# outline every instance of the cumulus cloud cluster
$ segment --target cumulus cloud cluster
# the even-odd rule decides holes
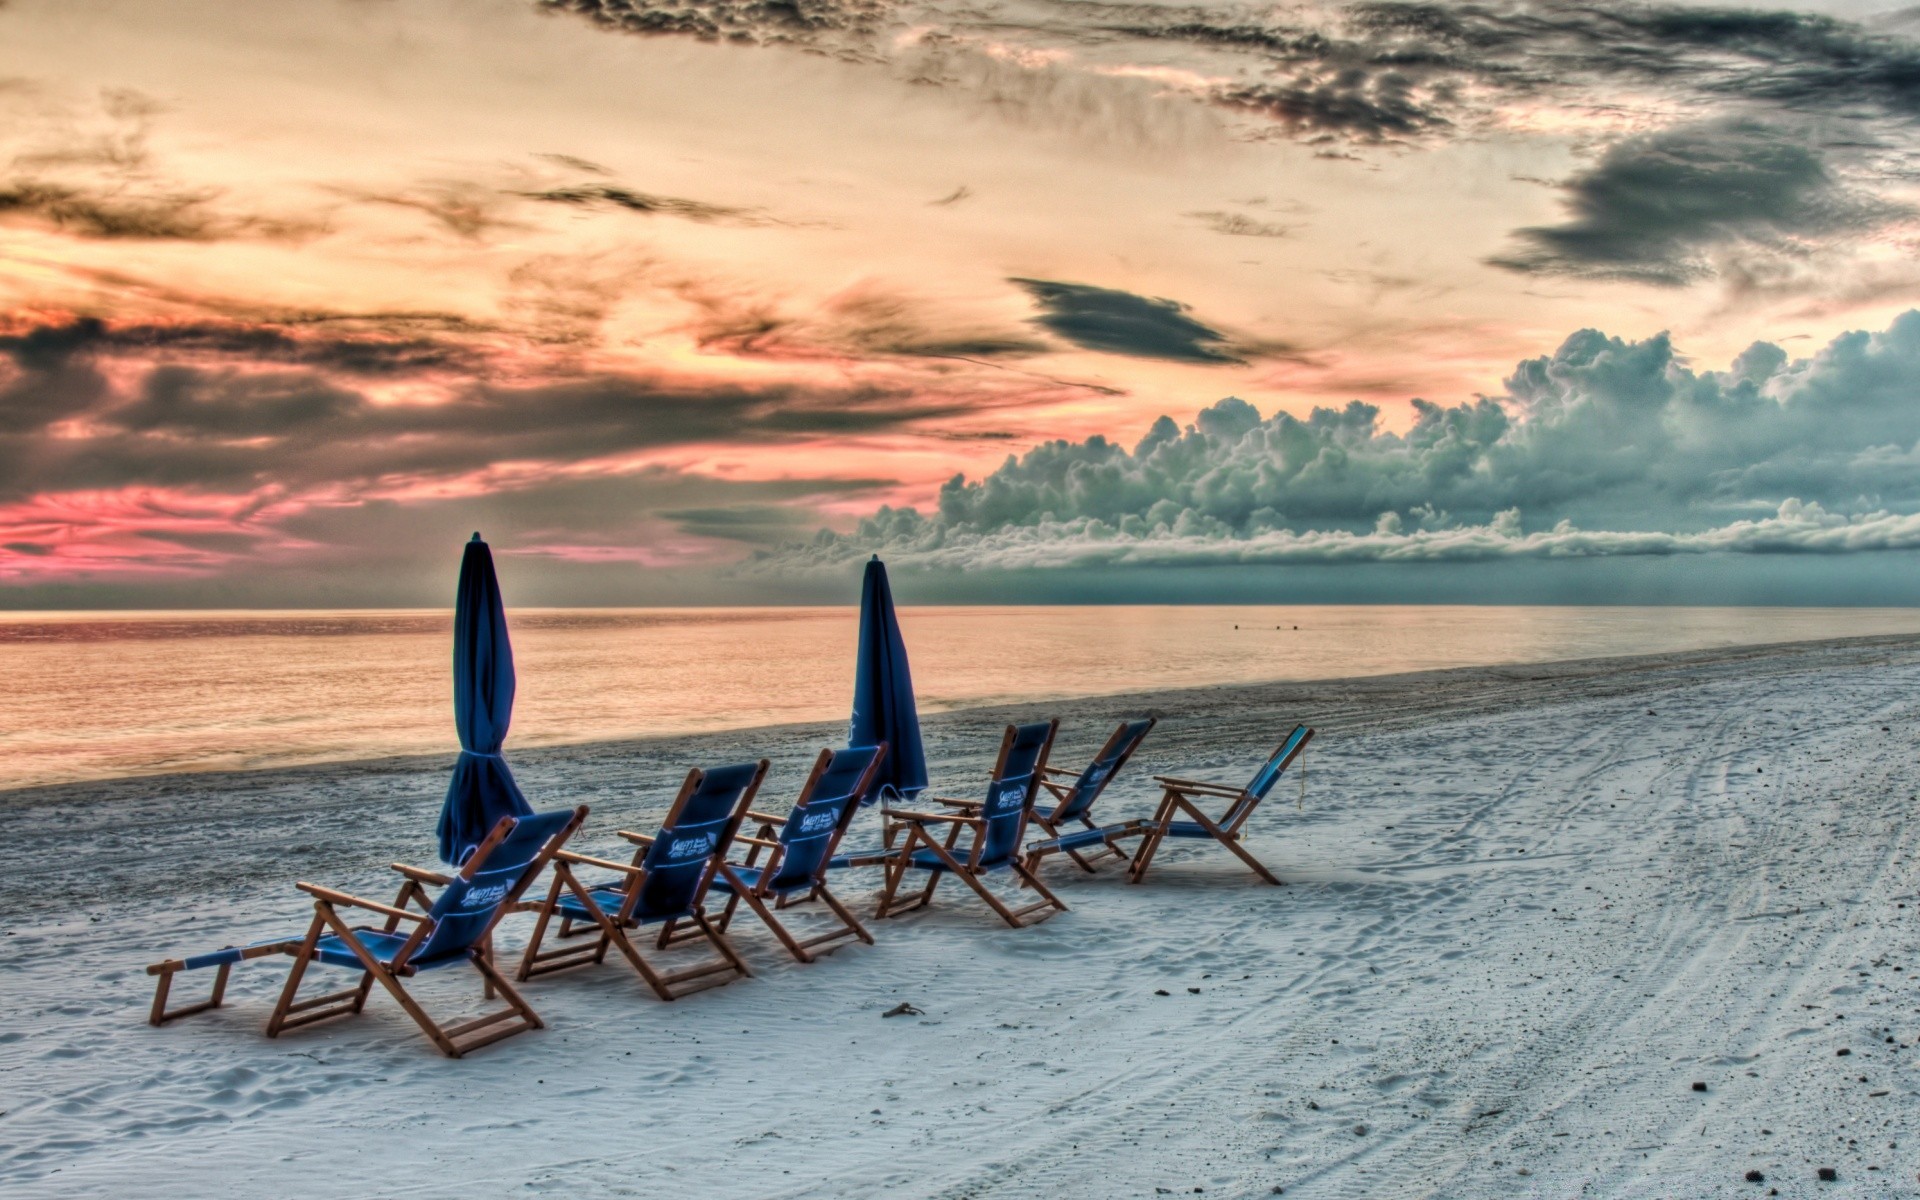
[[[1770,343],[1755,343],[1724,371],[1696,371],[1663,335],[1631,343],[1589,329],[1570,336],[1555,353],[1520,363],[1499,394],[1452,406],[1414,400],[1416,420],[1404,433],[1383,428],[1379,409],[1365,403],[1266,417],[1240,399],[1222,399],[1184,428],[1163,416],[1131,450],[1102,437],[1044,443],[977,481],[956,476],[942,488],[934,511],[883,509],[846,536],[830,532],[756,557],[749,569],[776,571],[838,565],[873,552],[907,564],[946,569],[1291,562],[1434,561],[1700,553],[1842,552],[1920,547],[1920,310],[1879,332],[1847,334],[1800,361]]]

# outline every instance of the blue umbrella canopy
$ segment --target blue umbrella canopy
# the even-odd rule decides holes
[[[516,679],[504,607],[489,548],[477,531],[466,545],[460,573],[455,616],[453,662],[455,720],[461,748],[438,824],[439,854],[445,862],[458,866],[502,816],[525,816],[533,814],[500,752],[510,723]]]
[[[911,798],[927,786],[926,763],[907,656],[894,608],[885,567],[876,555],[866,566],[862,592],[857,668],[849,740],[850,747],[871,746],[884,741],[890,747],[880,765],[874,793],[865,798],[865,804],[882,797]]]

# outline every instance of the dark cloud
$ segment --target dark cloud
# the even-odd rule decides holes
[[[1405,434],[1382,429],[1379,410],[1365,403],[1266,417],[1238,398],[1219,401],[1184,429],[1163,416],[1131,450],[1102,437],[1044,443],[979,480],[956,478],[943,487],[935,512],[883,509],[848,537],[827,534],[757,559],[753,571],[840,567],[871,552],[934,569],[998,569],[1095,564],[1417,561],[1739,552],[1839,552],[1920,546],[1920,310],[1879,333],[1845,334],[1808,359],[1792,360],[1776,346],[1757,343],[1724,372],[1692,370],[1663,335],[1633,344],[1588,329],[1572,335],[1554,354],[1520,363],[1501,396],[1448,407],[1416,399],[1416,421]]]
[[[771,546],[791,541],[806,534],[818,525],[817,513],[792,506],[760,504],[717,508],[664,509],[659,516],[673,522],[682,532],[698,536],[725,539],[754,545]]]
[[[213,192],[136,195],[117,190],[97,191],[71,185],[30,180],[18,180],[0,186],[0,215],[34,219],[78,236],[107,239],[202,240],[213,237],[218,224],[206,208]]]
[[[529,198],[543,202],[579,206],[602,206],[651,215],[668,215],[705,223],[726,221],[751,222],[758,219],[747,210],[690,199],[649,194],[610,184],[587,184],[520,193]]]
[[[507,462],[553,468],[577,461],[694,442],[765,443],[814,436],[872,432],[976,410],[965,398],[929,397],[923,389],[703,386],[645,377],[595,375],[515,386],[456,379],[419,399],[378,401],[333,374],[308,367],[263,370],[241,342],[187,337],[182,344],[200,351],[216,340],[249,364],[244,367],[166,361],[167,342],[150,329],[117,331],[85,320],[0,337],[0,356],[17,368],[0,389],[0,498],[16,499],[35,493],[144,484],[240,493],[266,488],[293,492],[330,486],[360,487],[385,478],[454,476]],[[325,346],[288,355],[328,364],[368,352],[365,346]],[[85,427],[82,435],[58,427],[74,421]],[[268,349],[282,344],[263,333]]]
[[[1294,231],[1292,226],[1258,220],[1244,214],[1218,211],[1198,211],[1185,214],[1189,218],[1197,220],[1214,232],[1232,236],[1279,238],[1288,236]]]
[[[387,376],[446,370],[472,370],[480,364],[480,356],[467,347],[448,339],[419,336],[294,335],[278,327],[234,322],[129,323],[111,325],[97,318],[79,318],[64,324],[34,326],[21,333],[0,333],[0,355],[9,356],[28,369],[46,370],[79,353],[161,355],[170,360],[222,360],[264,364],[304,366],[360,376]],[[335,318],[329,321],[315,317],[304,324],[323,325],[354,321],[393,321],[397,318]]]
[[[930,321],[926,306],[913,298],[870,284],[856,285],[796,313],[764,295],[725,288],[711,281],[683,282],[678,291],[700,314],[687,331],[704,350],[740,357],[792,360],[898,358],[1004,359],[1044,353],[1049,347],[1038,339],[992,325],[967,326],[950,320]]]
[[[1033,323],[1082,348],[1108,353],[1192,363],[1235,364],[1244,361],[1230,352],[1227,336],[1188,316],[1188,307],[1174,300],[1143,297],[1124,291],[1080,284],[1015,277],[1011,281],[1028,291],[1043,312]]]
[[[568,154],[560,153],[544,153],[536,156],[559,166],[584,173],[604,176],[612,173],[610,169],[596,162]]]
[[[836,0],[741,2],[736,0],[541,0],[541,8],[583,16],[608,29],[766,44],[791,44],[843,56],[892,61],[914,81],[967,86],[969,74],[925,70],[926,46],[1025,45],[1041,51],[1071,45],[1085,69],[1164,62],[1167,45],[1183,47],[1201,74],[1233,80],[1200,93],[1202,99],[1236,112],[1258,115],[1285,132],[1310,140],[1403,142],[1477,129],[1508,102],[1577,102],[1621,84],[1674,101],[1717,106],[1724,117],[1756,107],[1805,116],[1879,121],[1878,134],[1911,144],[1904,122],[1920,113],[1920,44],[1902,35],[1898,16],[1866,25],[1812,13],[1668,3],[1603,5],[1576,0],[1524,0],[1504,4],[1395,0],[1260,10],[1180,4],[1150,6],[1089,0],[1033,0],[1014,10]]]
[[[1301,72],[1285,80],[1222,88],[1214,93],[1215,102],[1231,108],[1256,112],[1287,131],[1312,138],[1335,136],[1366,142],[1404,140],[1446,128],[1452,124],[1442,110],[1451,99],[1450,88],[1428,89],[1406,71],[1350,67],[1338,70]]]
[[[686,35],[706,40],[815,45],[832,38],[866,38],[879,32],[896,6],[883,0],[669,0],[663,3],[652,0],[536,0],[544,11],[577,15],[609,29],[635,34]]]
[[[1669,130],[1617,143],[1591,168],[1562,183],[1570,218],[1565,224],[1517,231],[1523,249],[1492,261],[1513,270],[1678,285],[1714,274],[1713,253],[1725,249],[1771,249],[1867,231],[1908,213],[1905,209],[1855,193],[1839,181],[1804,133],[1743,121],[1728,121]]]
[[[338,189],[339,194],[358,202],[413,210],[425,215],[442,228],[465,240],[477,241],[493,231],[522,227],[502,212],[506,194],[467,180],[423,184],[407,191],[379,192]]]

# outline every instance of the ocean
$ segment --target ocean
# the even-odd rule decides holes
[[[451,613],[429,611],[0,614],[0,788],[170,772],[255,768],[455,750],[450,697]],[[1618,655],[1920,630],[1920,609],[1630,608],[1431,606],[1104,607],[919,607],[900,610],[922,712],[986,703]],[[510,614],[519,678],[518,699],[508,748],[845,718],[848,710],[856,640],[855,610],[846,608],[516,610]]]

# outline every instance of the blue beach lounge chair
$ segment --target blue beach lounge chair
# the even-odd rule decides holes
[[[259,943],[147,967],[158,980],[150,1021],[153,1025],[220,1005],[232,964],[272,954],[290,954],[295,962],[265,1030],[269,1038],[307,1024],[362,1011],[375,981],[382,985],[442,1051],[453,1057],[525,1030],[543,1027],[543,1021],[492,965],[491,931],[584,821],[587,807],[501,819],[452,877],[395,864],[407,880],[392,906],[304,882],[296,886],[315,897],[315,916],[304,938]],[[460,963],[471,964],[482,976],[488,997],[498,991],[509,1007],[450,1026],[441,1026],[407,992],[402,981],[418,973]],[[217,966],[212,999],[169,1012],[164,1006],[174,973]],[[296,999],[309,965],[357,969],[362,975],[355,987],[303,1000]],[[365,910],[386,917],[380,925],[351,925],[346,910]],[[439,896],[428,902],[424,884],[440,885]]]
[[[1250,816],[1275,785],[1283,771],[1301,755],[1315,730],[1297,725],[1243,789],[1164,776],[1154,777],[1165,789],[1156,814],[1144,830],[1144,836],[1129,869],[1130,882],[1140,883],[1160,845],[1168,838],[1213,839],[1231,851],[1270,884],[1278,885],[1282,882],[1244,848],[1242,830]],[[1228,808],[1217,821],[1197,806],[1201,797],[1230,800]]]
[[[1076,776],[1070,770],[1046,767],[1040,783],[1054,798],[1053,805],[1036,804],[1030,818],[1047,834],[1043,840],[1027,845],[1025,856],[1027,869],[1036,871],[1044,856],[1063,852],[1089,874],[1095,870],[1094,863],[1114,856],[1126,861],[1129,855],[1117,845],[1122,838],[1144,836],[1146,822],[1137,820],[1106,826],[1096,825],[1089,815],[1093,805],[1157,722],[1157,717],[1120,723],[1089,765]],[[1062,833],[1062,826],[1074,820],[1083,827]],[[1088,854],[1081,851],[1094,845],[1101,848]]]
[[[750,811],[750,819],[760,822],[757,836],[740,835],[734,841],[750,846],[743,862],[721,864],[712,886],[727,898],[714,922],[723,935],[744,901],[797,960],[812,963],[820,947],[837,948],[837,944],[850,936],[872,945],[873,937],[827,886],[826,875],[830,859],[879,770],[887,749],[885,745],[821,751],[791,813],[786,818]],[[816,897],[840,920],[838,925],[799,941],[776,916],[774,911]]]
[[[905,831],[905,840],[887,854],[885,878],[876,916],[894,916],[927,905],[941,879],[950,873],[964,882],[1008,924],[1017,928],[1040,921],[1068,907],[1042,885],[1023,863],[1020,848],[1058,722],[1008,726],[984,801],[974,802],[922,796],[957,811],[942,813],[901,809],[882,810]],[[1042,899],[1018,909],[1011,908],[986,887],[984,876],[1004,869],[1012,871],[1018,879],[1038,892]],[[904,904],[898,892],[909,870],[928,872],[927,886]],[[970,845],[959,844],[962,832],[971,834]]]
[[[608,948],[616,948],[660,999],[667,1000],[752,975],[746,964],[703,911],[704,898],[719,864],[723,862],[769,766],[762,761],[689,772],[657,835],[618,831],[638,848],[630,864],[564,851],[555,856],[552,881],[516,975],[520,980],[605,960]],[[661,926],[655,948],[662,950],[679,941],[703,937],[717,952],[717,958],[669,973],[658,971],[636,947],[631,931],[655,924]],[[575,867],[594,867],[619,873],[616,881],[587,886],[579,880]],[[593,938],[542,952],[542,948],[557,917],[556,939]],[[676,931],[683,921],[693,929]]]

